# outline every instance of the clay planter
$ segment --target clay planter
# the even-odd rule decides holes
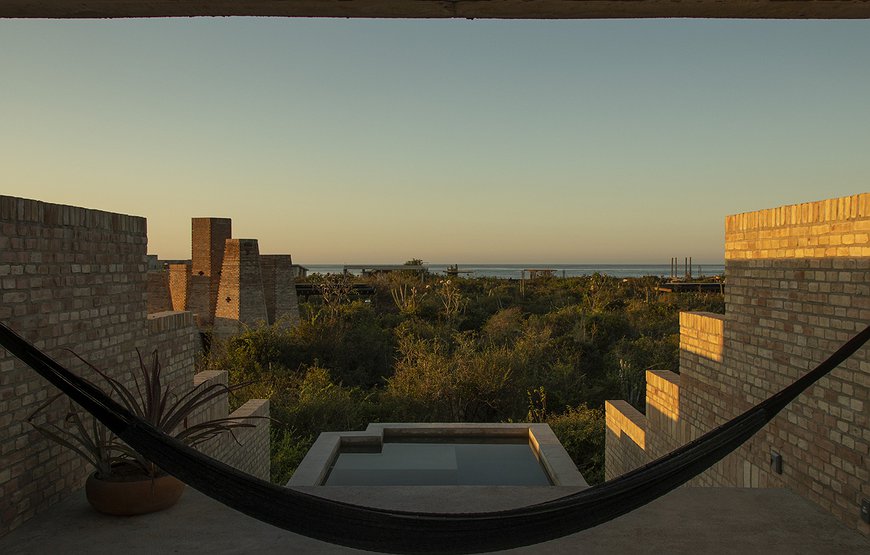
[[[151,513],[171,507],[178,501],[184,490],[185,484],[176,478],[170,475],[161,476],[153,478],[142,476],[138,479],[127,479],[119,481],[113,481],[98,479],[94,473],[89,476],[85,484],[86,497],[94,509],[104,514],[127,516]]]

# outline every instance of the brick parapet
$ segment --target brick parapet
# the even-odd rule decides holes
[[[646,417],[631,405],[625,401],[621,400],[609,400],[605,402],[605,408],[607,427],[615,433],[619,435],[624,435],[629,438],[642,449],[646,446],[646,434],[647,422]]]
[[[609,480],[645,464],[651,460],[650,455],[646,450],[646,430],[647,426],[645,416],[627,402],[620,400],[605,401],[605,413],[606,419],[605,434],[605,478]]]
[[[250,428],[242,428],[235,434],[235,438],[229,436],[225,438],[225,449],[222,455],[222,460],[228,464],[242,471],[268,481],[270,477],[270,424],[268,418],[270,414],[270,404],[268,399],[251,399],[228,416],[232,418],[241,418],[254,426]]]
[[[870,193],[856,195],[733,215],[726,218],[725,260],[736,259],[815,258],[850,257],[866,257],[870,255]]]
[[[66,205],[48,203],[41,201],[0,195],[0,220],[20,224],[32,223],[49,226],[76,228],[85,228],[92,231],[107,231],[128,234],[135,236],[145,236],[147,229],[146,218]],[[145,261],[145,255],[143,251],[143,264]]]
[[[212,403],[199,411],[188,420],[189,425],[199,424],[207,420],[233,418],[251,426],[242,427],[220,435],[198,446],[198,450],[235,468],[265,480],[270,479],[270,440],[269,401],[262,399],[251,399],[229,414],[225,395],[221,395],[218,402]],[[195,387],[203,389],[215,386],[227,386],[229,376],[223,371],[205,371],[197,374],[194,378]]]
[[[226,418],[229,412],[228,407],[227,398],[224,393],[218,399],[218,401],[201,408],[197,413],[191,416],[188,420],[188,425],[195,425],[210,420]],[[211,387],[220,388],[228,386],[228,375],[226,371],[206,371],[195,374],[192,380],[188,387],[192,386],[200,390],[204,390]],[[219,457],[221,449],[221,441],[213,441],[205,444],[198,449],[212,456]]]

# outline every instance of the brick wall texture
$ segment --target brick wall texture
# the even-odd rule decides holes
[[[191,270],[189,264],[180,263],[182,264],[170,264],[168,268],[169,276],[169,286],[172,310],[177,311],[184,311],[188,310],[187,301]]]
[[[0,319],[63,364],[87,377],[94,378],[66,349],[70,349],[114,377],[130,383],[132,370],[138,367],[137,348],[146,356],[157,348],[168,381],[184,386],[194,383],[194,360],[201,347],[191,313],[163,312],[148,314],[148,277],[146,253],[146,221],[142,218],[10,197],[0,196]],[[57,391],[4,350],[0,349],[0,536],[79,489],[91,470],[72,452],[43,438],[25,422],[29,415]],[[240,447],[231,441],[215,451],[230,464],[237,464],[260,476],[268,476],[268,421],[260,420],[256,429],[245,431],[251,442]],[[60,399],[41,421],[58,422],[68,406]],[[226,415],[226,400],[219,400],[209,409]],[[254,409],[266,415],[268,403],[258,403]]]
[[[192,218],[192,246],[191,269],[192,275],[208,277],[208,300],[198,297],[191,303],[199,309],[197,313],[201,319],[207,323],[211,323],[215,310],[223,261],[226,240],[230,239],[232,235],[232,229],[231,220],[227,218]],[[202,294],[200,288],[191,289],[191,294]]]
[[[153,270],[148,272],[147,277],[147,302],[146,309],[148,314],[169,311],[173,310],[169,287],[169,272],[162,270]]]
[[[612,478],[658,457],[730,419],[789,384],[825,358],[870,321],[870,193],[732,216],[726,218],[726,314],[682,313],[680,375],[648,371],[646,415],[633,415],[633,424],[624,424],[626,408],[610,403],[607,407],[607,476]],[[860,519],[860,502],[870,494],[870,360],[866,347],[793,402],[764,429],[734,453],[693,481],[693,486],[786,487],[811,500],[849,526],[869,536],[870,527]],[[646,445],[626,444],[624,427],[643,429]],[[770,461],[772,451],[782,455],[783,474],[774,473]]]
[[[292,260],[290,255],[260,255],[260,261],[261,273],[267,312],[268,322],[286,326],[298,325],[300,318],[296,288],[292,267]]]
[[[237,333],[240,324],[251,325],[268,321],[264,290],[260,267],[260,257],[257,239],[228,239],[226,243],[217,305],[214,322],[214,332],[217,337],[225,337]]]

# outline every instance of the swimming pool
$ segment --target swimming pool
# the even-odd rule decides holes
[[[552,483],[527,438],[491,439],[476,437],[460,437],[434,440],[425,436],[411,437],[395,441],[386,441],[375,448],[344,447],[340,449],[323,484],[329,486],[340,485],[513,485],[546,486]]]
[[[325,432],[320,435],[287,484],[292,486],[587,486],[586,482],[547,424],[479,423],[376,423],[359,432]]]

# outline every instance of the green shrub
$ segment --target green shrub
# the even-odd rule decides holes
[[[314,438],[310,436],[298,437],[290,431],[272,427],[270,444],[271,456],[271,482],[284,486],[291,477],[314,442]]]
[[[581,405],[564,413],[549,417],[547,422],[572,459],[583,476],[591,484],[597,484],[604,481],[605,416],[603,409],[593,409]]]

